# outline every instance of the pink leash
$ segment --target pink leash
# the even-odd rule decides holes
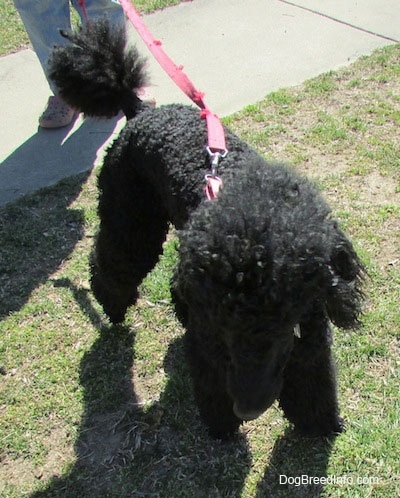
[[[78,0],[78,2],[77,3],[82,10],[85,20],[88,21],[88,17],[87,10],[85,4],[85,0]]]
[[[204,102],[204,94],[196,89],[191,81],[183,71],[181,66],[177,66],[161,47],[161,42],[155,39],[136,10],[132,5],[129,0],[119,0],[119,2],[135,29],[141,37],[155,58],[170,77],[176,84],[201,110],[200,116],[206,119],[207,125],[208,141],[207,152],[209,153],[211,162],[211,173],[205,176],[206,182],[205,192],[209,200],[216,199],[219,190],[222,186],[222,180],[216,175],[219,159],[225,157],[228,152],[226,146],[224,129],[218,116],[212,112]],[[83,4],[85,0],[81,0]]]

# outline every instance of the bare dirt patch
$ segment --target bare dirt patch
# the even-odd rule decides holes
[[[367,204],[372,204],[378,206],[392,204],[400,205],[400,192],[396,191],[396,183],[393,177],[380,175],[382,174],[375,170],[363,177],[358,193],[361,202],[365,202]]]

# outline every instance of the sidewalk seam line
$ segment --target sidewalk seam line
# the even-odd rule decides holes
[[[323,17],[349,27],[374,36],[380,38],[396,43],[399,43],[400,40],[397,40],[388,36],[380,34],[375,32],[358,26],[334,17],[329,15],[307,7],[302,6],[288,0],[277,0],[284,3]]]

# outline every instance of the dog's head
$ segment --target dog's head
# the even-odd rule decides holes
[[[241,420],[252,420],[262,414],[279,396],[282,387],[284,370],[292,351],[298,327],[292,318],[280,316],[281,307],[269,304],[265,298],[251,293],[250,288],[243,292],[234,292],[211,287],[215,285],[204,274],[204,280],[198,283],[202,292],[188,295],[182,301],[181,286],[174,286],[174,301],[178,316],[186,328],[190,346],[197,349],[196,355],[205,356],[207,364],[218,373],[219,382],[223,383],[227,392],[232,399],[234,412]]]
[[[234,403],[234,411],[239,418],[248,420],[256,417],[266,410],[279,395],[283,381],[285,367],[293,349],[295,328],[317,308],[340,327],[350,328],[356,325],[360,308],[362,267],[350,243],[329,215],[329,209],[312,186],[283,169],[267,168],[247,176],[239,186],[224,189],[216,202],[206,202],[194,213],[185,229],[180,234],[180,256],[174,285],[180,304],[180,315],[186,315],[184,322],[192,332],[201,337],[197,342],[209,350],[210,362],[220,370],[225,378],[227,390]]]
[[[281,323],[274,323],[270,319],[254,324],[254,318],[250,317],[246,322],[234,320],[228,320],[226,324],[222,329],[227,358],[226,373],[226,385],[227,391],[233,401],[233,409],[237,417],[243,420],[251,420],[256,418],[264,412],[279,396],[282,387],[284,370],[293,348],[294,338],[294,329],[289,325]]]

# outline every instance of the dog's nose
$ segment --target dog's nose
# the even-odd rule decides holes
[[[235,402],[233,408],[233,410],[236,416],[242,420],[247,421],[249,421],[257,419],[266,410],[257,410],[259,411],[253,410],[244,410],[239,406],[237,402]]]

